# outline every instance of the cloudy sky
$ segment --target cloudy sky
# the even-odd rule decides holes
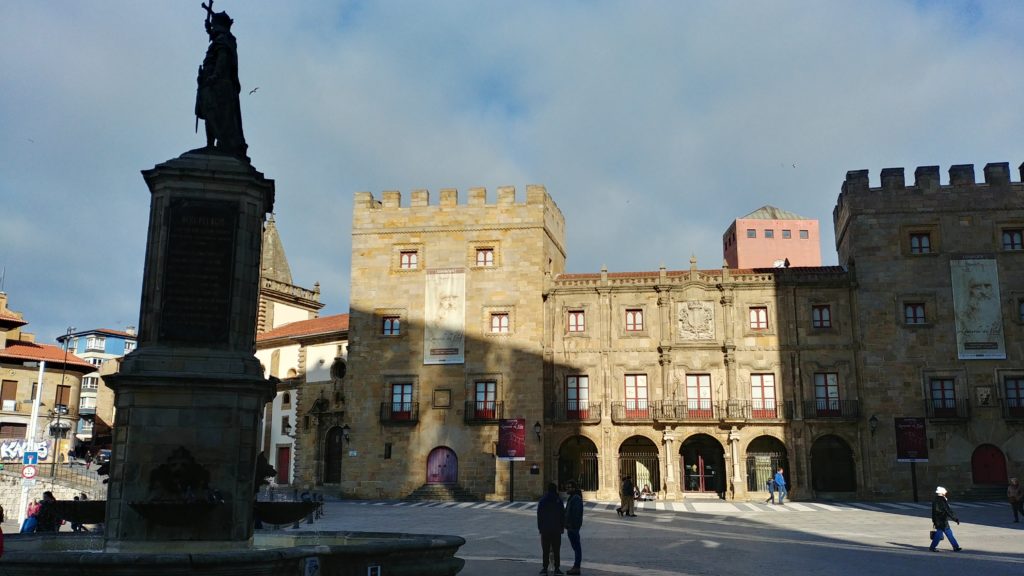
[[[467,188],[515,185],[522,199],[527,184],[544,184],[567,218],[568,271],[685,269],[692,254],[702,269],[721,266],[721,236],[731,221],[768,203],[822,221],[824,264],[836,263],[831,215],[846,170],[869,169],[873,186],[882,168],[921,165],[940,165],[944,183],[950,164],[1010,162],[1015,174],[1024,157],[1024,3],[1017,1],[578,1],[551,2],[467,0],[349,2],[216,0],[215,9],[230,12],[238,40],[245,130],[253,165],[277,183],[276,217],[297,285],[321,284],[325,314],[347,312],[352,198],[357,191],[430,189],[435,201],[441,188]],[[150,195],[139,172],[206,143],[194,130],[195,75],[207,47],[200,0],[0,2],[0,263],[11,308],[24,313],[39,341],[50,342],[68,327],[122,329],[137,322]]]

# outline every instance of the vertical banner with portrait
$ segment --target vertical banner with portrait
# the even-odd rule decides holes
[[[525,419],[520,418],[518,419],[503,419],[499,420],[499,437],[496,457],[500,460],[517,461],[525,461],[525,436],[526,426]]]
[[[465,304],[465,271],[461,268],[427,270],[426,275],[424,321],[424,364],[464,364]]]
[[[990,257],[961,257],[952,259],[950,263],[958,352],[959,359],[1006,359],[1006,353],[1004,340],[997,265],[995,259]]]
[[[928,462],[928,450],[925,419],[918,417],[895,417],[895,423],[897,458],[897,462]]]

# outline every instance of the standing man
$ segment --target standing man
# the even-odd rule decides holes
[[[930,546],[930,551],[935,552],[938,544],[943,538],[943,533],[948,538],[955,552],[962,551],[949,525],[950,518],[959,525],[960,521],[951,508],[947,500],[947,490],[940,486],[936,488],[936,493],[932,507],[932,519],[935,530]]]
[[[239,103],[240,84],[238,76],[238,56],[236,39],[230,31],[233,21],[226,12],[212,12],[212,0],[209,5],[202,4],[207,13],[205,25],[209,38],[209,45],[197,78],[197,97],[195,111],[197,118],[205,120],[207,147],[242,158],[246,157],[247,146],[245,142]]]
[[[583,505],[582,494],[575,481],[570,480],[567,484],[567,488],[568,498],[565,513],[565,526],[567,535],[571,546],[574,552],[574,562],[572,567],[566,573],[570,575],[579,575],[582,556],[580,538],[580,529],[582,525],[583,517]]]
[[[778,492],[778,505],[784,505],[784,499],[788,494],[786,482],[784,476],[784,469],[780,466],[777,470],[774,476],[774,482]]]
[[[565,509],[557,491],[557,485],[553,482],[548,484],[547,491],[539,502],[537,510],[537,519],[538,529],[540,533],[542,549],[542,567],[540,574],[544,576],[548,575],[549,556],[553,564],[554,575],[560,575],[564,574],[560,569],[560,556],[561,534],[564,528],[565,514]]]

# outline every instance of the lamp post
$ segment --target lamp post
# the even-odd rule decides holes
[[[62,433],[61,428],[61,412],[60,395],[64,388],[67,365],[67,360],[70,344],[70,338],[75,329],[74,327],[68,327],[66,331],[64,345],[64,356],[60,384],[58,388],[54,404],[54,410],[56,413],[56,422],[53,430],[54,442],[54,449],[53,462],[51,470],[51,477],[55,477],[58,463],[63,454],[60,441]],[[66,403],[63,410],[68,410]],[[42,390],[40,385],[40,395]],[[70,393],[68,399],[70,402]]]

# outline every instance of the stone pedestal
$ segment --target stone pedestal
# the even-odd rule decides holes
[[[246,161],[204,150],[193,151],[143,172],[152,196],[137,350],[125,357],[119,373],[107,380],[116,393],[116,413],[104,544],[107,550],[173,550],[187,543],[192,551],[200,541],[205,549],[245,548],[251,544],[254,482],[261,411],[274,393],[254,355],[254,346],[263,222],[273,205],[274,185]]]

